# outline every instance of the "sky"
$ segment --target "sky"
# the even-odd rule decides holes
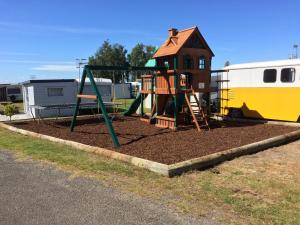
[[[41,1],[31,0],[22,1],[16,0],[0,0],[0,83],[16,83],[31,79],[74,78],[78,77],[75,60],[77,58],[87,58],[95,53],[104,40],[124,45],[129,52],[135,44],[142,43],[160,46],[167,37],[167,30],[172,27],[182,29],[197,26],[215,54],[212,64],[213,69],[221,69],[227,60],[232,64],[257,61],[287,59],[292,52],[292,46],[300,43],[300,0],[254,0],[248,1],[242,0],[212,1],[190,0],[186,1],[178,0],[154,0],[150,1],[136,0],[105,0],[87,0],[83,1],[75,0],[45,0]]]

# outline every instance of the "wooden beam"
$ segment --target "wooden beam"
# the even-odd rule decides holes
[[[92,99],[97,99],[97,96],[95,95],[88,95],[78,94],[77,97],[78,98]]]
[[[168,69],[165,67],[156,67],[158,66],[152,67],[142,67],[126,65],[124,66],[111,66],[93,65],[85,65],[84,69],[85,68],[92,70],[101,71],[165,71]]]

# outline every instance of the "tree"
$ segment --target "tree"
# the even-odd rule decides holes
[[[139,43],[133,48],[130,54],[126,55],[127,51],[124,46],[116,43],[114,44],[110,44],[109,40],[106,40],[96,52],[94,56],[89,57],[89,65],[117,66],[124,66],[128,64],[128,63],[133,66],[144,66],[148,60],[152,58],[155,52],[155,47],[150,45],[146,45]],[[124,80],[129,80],[129,73],[127,72],[117,71],[113,72],[107,71],[93,71],[94,77],[100,77],[112,79],[114,83],[118,83]],[[143,73],[140,71],[132,73],[133,81]]]
[[[228,61],[226,61],[224,65],[224,67],[226,67],[230,65],[230,62]]]
[[[145,66],[148,60],[152,58],[155,52],[155,46],[147,45],[141,44],[143,43],[138,43],[132,50],[130,54],[129,54],[127,58],[130,65],[135,66]],[[137,71],[131,74],[134,76],[132,77],[134,81],[137,77],[138,79],[142,73],[141,71]]]
[[[124,46],[121,45],[116,43],[112,45],[113,44],[110,44],[109,40],[105,40],[102,45],[97,51],[94,56],[89,57],[89,65],[93,65],[114,66],[123,66],[127,64],[127,60],[126,57],[127,51]],[[94,71],[93,73],[95,77],[98,77],[109,78],[113,80],[113,82],[118,83],[123,80],[122,79],[123,75],[124,77],[124,72],[118,71],[110,72],[112,71]],[[126,79],[126,75],[125,73],[125,77]],[[128,79],[128,74],[127,77]]]
[[[10,118],[10,122],[11,121],[11,117],[16,114],[18,110],[17,111],[17,107],[13,104],[7,104],[6,106],[5,104],[4,110],[4,114]]]

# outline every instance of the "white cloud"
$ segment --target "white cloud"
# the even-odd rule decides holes
[[[40,65],[42,66],[32,68],[32,70],[40,71],[57,72],[73,72],[77,71],[76,66],[68,65],[50,64],[52,65]]]

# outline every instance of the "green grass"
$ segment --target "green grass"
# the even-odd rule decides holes
[[[216,220],[232,224],[300,224],[300,180],[298,159],[300,154],[296,151],[286,151],[291,156],[283,161],[271,160],[268,154],[258,153],[262,155],[253,157],[239,158],[225,163],[210,170],[187,173],[181,176],[170,179],[124,163],[75,149],[67,146],[25,136],[0,129],[0,148],[12,151],[18,156],[55,163],[59,167],[72,171],[76,174],[92,176],[121,190],[133,192],[139,195],[158,200],[184,213],[190,213],[196,216],[206,216],[210,218],[215,217]]]
[[[67,166],[71,168],[93,173],[99,175],[105,175],[107,172],[115,174],[120,174],[128,176],[134,176],[141,171],[127,164],[114,160],[102,157],[98,157],[93,154],[82,151],[60,144],[53,143],[48,141],[38,139],[5,131],[7,130],[0,129],[0,147],[3,149],[8,149],[13,151],[17,153],[20,153],[24,156],[29,156],[33,159],[44,160],[55,163],[61,166]]]
[[[122,104],[118,106],[118,107],[120,111],[124,111],[127,110],[132,103],[135,99],[114,99],[114,102],[119,103],[120,103]]]
[[[114,102],[122,103],[120,104],[122,105],[118,106],[120,112],[126,111],[135,99],[115,99]],[[151,111],[152,110],[144,107],[144,112],[146,113],[150,113]]]

